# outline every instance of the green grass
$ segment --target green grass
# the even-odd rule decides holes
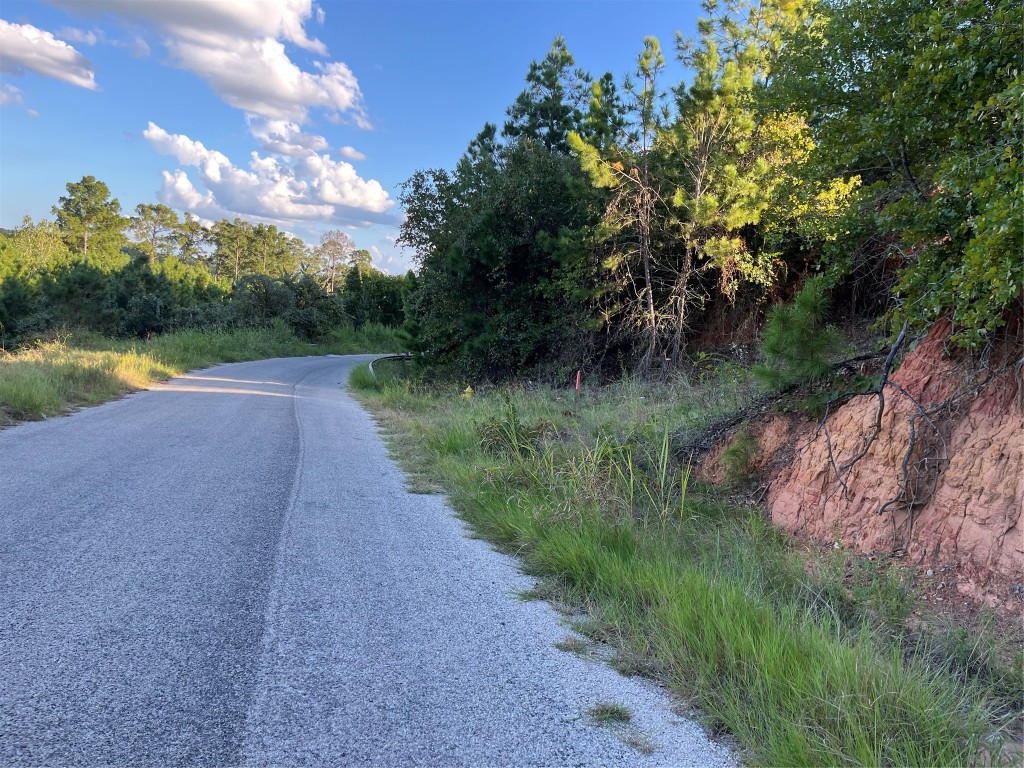
[[[984,674],[935,650],[935,644],[908,641],[904,625],[911,601],[898,573],[883,565],[865,566],[846,552],[805,556],[790,550],[786,539],[757,511],[720,502],[714,489],[699,485],[674,454],[674,438],[734,405],[713,403],[715,382],[670,382],[657,391],[633,381],[576,399],[565,392],[509,390],[462,395],[464,385],[428,390],[398,366],[385,368],[370,382],[357,370],[350,382],[390,432],[393,449],[414,474],[434,477],[476,532],[520,557],[527,571],[543,578],[554,599],[589,614],[580,631],[618,648],[623,667],[653,675],[702,709],[711,728],[734,733],[753,763],[772,765],[966,765],[996,761],[1020,700],[1021,678],[993,659]]]
[[[184,372],[220,363],[286,356],[395,351],[401,347],[393,330],[378,326],[369,326],[356,330],[345,328],[335,330],[325,342],[316,344],[300,341],[282,324],[266,330],[244,329],[219,332],[189,331],[156,336],[147,341],[109,339],[93,334],[73,334],[57,340],[41,342],[12,354],[0,352],[0,423],[49,417],[77,406],[101,403]]]
[[[582,657],[587,657],[590,653],[591,648],[589,643],[585,640],[575,636],[568,636],[554,645],[558,649]]]
[[[603,723],[612,722],[627,723],[631,721],[632,715],[629,709],[624,705],[612,702],[599,702],[590,709],[588,713],[595,721]]]

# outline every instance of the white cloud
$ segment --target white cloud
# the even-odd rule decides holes
[[[90,30],[83,30],[72,27],[65,27],[57,30],[57,35],[64,39],[90,46],[93,46],[102,39],[102,33]]]
[[[247,0],[240,2],[233,0],[136,0],[130,3],[123,0],[50,0],[51,4],[59,6],[70,12],[87,14],[108,13],[116,17],[129,18],[154,24],[167,30],[177,37],[192,38],[223,35],[236,36],[282,38],[303,48],[322,55],[327,51],[322,42],[306,36],[303,23],[313,15],[314,8],[312,0]]]
[[[300,69],[286,54],[285,43],[292,43],[323,57],[328,53],[322,42],[305,34],[304,25],[315,13],[319,20],[322,11],[309,0],[202,0],[163,0],[159,2],[125,2],[121,0],[53,0],[71,12],[107,12],[120,18],[154,25],[162,31],[172,60],[179,66],[200,75],[229,105],[270,119],[304,122],[310,108],[322,109],[335,119],[345,117],[364,129],[370,127],[357,79],[343,62],[316,62],[312,72]]]
[[[138,58],[148,56],[150,52],[149,44],[139,35],[135,35],[127,39],[110,38],[102,29],[96,29],[84,30],[73,27],[65,27],[57,30],[57,35],[68,40],[90,46],[101,44],[128,50],[130,54]]]
[[[403,274],[416,267],[409,252],[395,245],[393,236],[387,233],[382,240],[370,246],[373,264],[380,270],[393,275]]]
[[[356,78],[345,64],[338,62],[315,65],[320,72],[315,74],[300,70],[288,57],[282,43],[270,38],[257,39],[225,39],[218,44],[210,45],[181,40],[168,41],[168,48],[182,66],[201,75],[228,104],[248,112],[275,119],[305,121],[309,107],[321,108],[336,116],[347,112],[360,127],[370,127],[362,106],[362,97]]]
[[[262,149],[274,154],[295,155],[303,155],[311,151],[322,151],[328,149],[329,143],[323,136],[303,133],[299,125],[291,121],[269,119],[247,114],[247,121],[250,131]]]
[[[302,177],[310,179],[310,186],[315,192],[318,198],[328,203],[355,209],[369,213],[382,213],[393,205],[387,194],[376,180],[365,181],[360,178],[352,165],[343,161],[334,161],[326,154],[310,153],[295,162],[295,172]]]
[[[210,192],[203,194],[196,189],[185,172],[179,169],[173,172],[162,171],[163,183],[159,197],[162,202],[176,209],[185,210],[202,215],[222,216],[227,213],[219,207]]]
[[[0,19],[0,71],[21,76],[26,69],[91,90],[97,90],[92,63],[72,46],[48,32],[27,24],[14,24]]]
[[[171,134],[151,122],[142,134],[158,152],[174,156],[181,164],[196,169],[205,191],[198,190],[185,171],[164,172],[160,200],[173,207],[191,210],[201,215],[216,218],[228,213],[265,218],[283,222],[320,221],[344,224],[381,216],[395,204],[378,182],[360,178],[352,166],[311,149],[302,149],[301,142],[316,144],[318,137],[301,134],[293,124],[257,122],[261,131],[289,139],[285,143],[292,154],[283,154],[281,158],[251,153],[248,169],[236,167],[227,156],[181,134]]]
[[[351,160],[358,161],[365,160],[367,156],[350,146],[344,146],[339,149],[338,154],[342,157]]]
[[[20,90],[12,84],[0,84],[0,105],[4,105],[23,104],[23,98]]]

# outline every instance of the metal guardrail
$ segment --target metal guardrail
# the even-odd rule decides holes
[[[402,353],[402,354],[383,356],[375,359],[368,364],[368,369],[375,382],[377,380],[377,376],[374,370],[374,363],[375,363],[387,360],[395,360],[408,361],[412,360],[412,355],[409,353]]]

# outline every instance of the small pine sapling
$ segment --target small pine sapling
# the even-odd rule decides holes
[[[828,379],[834,370],[830,359],[841,342],[839,331],[825,323],[830,305],[823,276],[816,276],[807,280],[790,305],[776,305],[769,311],[761,342],[761,353],[766,363],[754,367],[753,372],[757,379],[770,388],[779,389],[809,383],[817,383]]]

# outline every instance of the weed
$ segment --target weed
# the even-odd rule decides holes
[[[620,739],[627,745],[646,755],[652,754],[657,748],[657,746],[650,736],[635,728],[631,728],[619,734]]]
[[[585,657],[589,655],[590,645],[587,641],[577,636],[571,635],[555,644],[555,648],[559,650],[572,653],[578,656]]]
[[[744,423],[739,430],[729,445],[721,454],[719,462],[725,469],[725,480],[730,485],[736,486],[749,482],[753,463],[758,453],[758,444],[756,439],[750,432],[748,424]]]
[[[629,723],[632,719],[632,714],[628,708],[622,704],[611,702],[599,702],[588,710],[588,714],[596,721],[600,723]]]

